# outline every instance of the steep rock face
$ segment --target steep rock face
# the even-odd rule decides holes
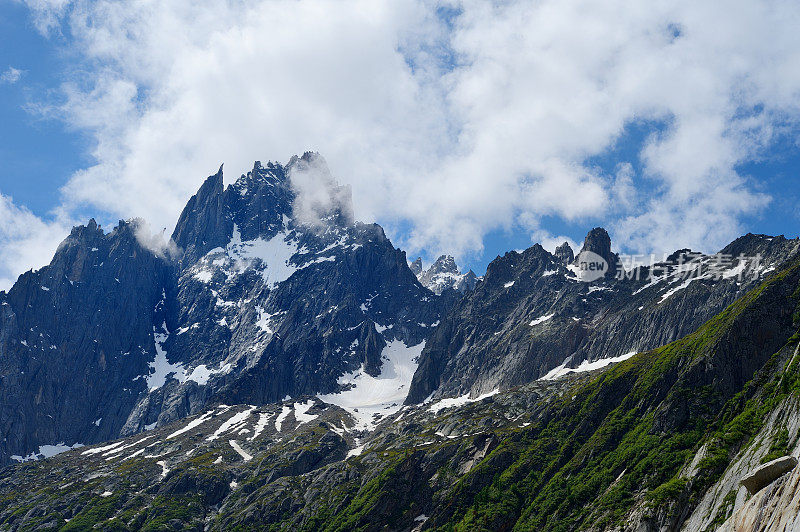
[[[419,284],[407,265],[404,252],[394,248],[379,226],[352,222],[347,200],[336,202],[317,212],[312,224],[296,217],[296,196],[290,176],[296,165],[311,164],[324,172],[324,162],[316,154],[307,154],[284,167],[271,163],[264,167],[259,164],[228,188],[212,187],[222,199],[207,201],[208,210],[187,207],[175,232],[175,241],[186,249],[207,251],[189,265],[185,260],[179,275],[175,315],[166,321],[162,346],[171,365],[183,372],[184,377],[155,383],[152,392],[141,399],[125,430],[133,433],[154,422],[164,423],[194,412],[212,397],[232,403],[250,402],[259,404],[301,394],[330,393],[347,389],[338,383],[343,374],[362,372],[375,378],[381,374],[383,351],[389,341],[398,341],[409,347],[421,344],[440,315],[441,302]],[[184,228],[213,226],[222,236],[201,231],[194,242],[187,237],[196,233]],[[328,173],[323,178],[338,198],[340,190]],[[221,209],[224,223],[216,223]],[[208,249],[212,241],[223,245]],[[191,378],[196,371],[203,378]]]
[[[540,378],[554,378],[571,371],[601,366],[603,359],[620,360],[635,353],[669,343],[693,331],[769,274],[798,249],[798,241],[760,235],[745,235],[721,251],[730,259],[722,262],[719,256],[689,255],[685,252],[672,255],[664,262],[627,271],[625,276],[606,275],[592,282],[580,282],[575,264],[566,264],[537,244],[522,253],[510,252],[492,262],[483,281],[461,299],[433,333],[426,345],[407,400],[411,404],[433,397],[486,393],[496,389],[505,389]],[[587,235],[583,249],[601,255],[610,264],[622,265],[611,250],[609,236],[603,229],[594,229]],[[687,266],[692,259],[698,270],[697,275],[688,275]],[[737,260],[740,255],[761,258],[757,261]]]
[[[225,214],[223,205],[224,197],[223,172],[222,165],[216,175],[208,177],[196,194],[191,197],[181,214],[172,236],[173,241],[183,250],[182,262],[190,264],[195,261],[209,250],[224,244],[225,235],[229,234],[233,223]]]
[[[168,260],[143,247],[136,239],[137,222],[123,223],[106,235],[93,220],[87,226],[75,228],[59,248],[49,266],[23,274],[7,295],[2,294],[0,345],[0,463],[7,462],[10,456],[41,452],[47,454],[49,448],[39,449],[41,445],[72,444],[107,439],[118,434],[138,395],[146,389],[143,380],[137,377],[148,372],[148,362],[154,358],[153,323],[158,313],[157,304],[174,285],[174,270]]]
[[[0,463],[31,456],[40,446],[88,444],[162,425],[201,410],[210,401],[263,404],[302,394],[345,392],[370,379],[393,379],[400,363],[404,372],[414,372],[415,358],[432,325],[439,321],[445,301],[422,286],[408,267],[404,252],[394,248],[379,226],[353,222],[348,188],[337,185],[320,156],[308,152],[286,164],[258,164],[226,189],[221,171],[207,179],[183,210],[173,234],[177,256],[147,250],[136,238],[136,224],[124,223],[107,236],[92,223],[74,230],[47,268],[23,275],[7,295],[0,295],[2,387]],[[404,397],[409,378],[394,383]]]
[[[619,264],[619,256],[611,251],[611,240],[606,230],[602,228],[593,228],[586,236],[581,250],[571,263],[578,265],[583,254],[589,252],[600,256],[605,262],[607,266],[607,270],[605,274],[605,278],[613,278],[617,271]]]
[[[177,345],[197,343],[220,356],[219,363],[242,364],[249,372],[255,365],[266,364],[264,370],[290,373],[274,376],[272,399],[303,392],[331,391],[342,368],[353,370],[374,357],[363,350],[375,345],[371,340],[378,332],[383,338],[403,340],[407,345],[417,345],[424,339],[428,325],[437,319],[438,313],[429,292],[419,285],[405,265],[405,255],[391,247],[379,227],[360,226],[343,230],[336,230],[322,239],[314,234],[300,234],[293,228],[277,237],[281,245],[300,250],[285,260],[287,278],[274,285],[253,269],[245,269],[240,273],[216,270],[215,261],[224,269],[230,256],[214,254],[181,276],[179,298],[194,302],[194,306],[180,305],[185,310],[178,318],[177,331],[186,331],[170,340]],[[228,349],[227,354],[213,347],[217,336]],[[209,281],[202,280],[209,269],[213,272]],[[197,352],[187,346],[181,352]],[[299,372],[298,382],[290,374]]]

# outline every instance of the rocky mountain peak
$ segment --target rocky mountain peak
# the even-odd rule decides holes
[[[352,192],[349,185],[340,185],[331,173],[326,161],[321,155],[315,152],[306,152],[301,157],[293,156],[285,168],[285,173],[289,177],[291,189],[295,196],[292,211],[292,216],[296,222],[318,230],[334,225],[343,226],[351,225],[354,221],[354,212],[352,202]]]
[[[604,228],[599,227],[591,229],[585,238],[583,246],[580,252],[573,261],[574,264],[580,255],[585,252],[591,252],[596,254],[603,258],[608,265],[608,269],[606,273],[606,277],[612,276],[616,273],[617,265],[619,261],[619,256],[611,251],[611,240],[609,235]]]
[[[469,290],[472,290],[477,282],[477,277],[472,270],[466,273],[461,273],[453,257],[449,255],[440,255],[432,265],[425,271],[420,257],[410,265],[411,270],[417,277],[422,285],[439,295],[449,289],[452,289],[462,293]]]
[[[412,272],[415,276],[419,276],[423,271],[423,265],[421,257],[419,257],[414,261],[409,265],[409,266]]]
[[[223,171],[221,165],[217,173],[208,177],[195,195],[190,198],[180,216],[171,239],[183,250],[188,261],[194,261],[211,249],[224,245],[232,227],[232,223],[226,217],[224,211],[224,200]]]
[[[598,254],[598,255],[605,256],[609,255],[611,251],[611,239],[605,228],[598,227],[590,230],[586,235],[581,252],[586,251],[591,251]]]
[[[554,254],[564,265],[569,264],[573,262],[574,258],[574,253],[569,243],[565,241],[565,242],[556,248]]]
[[[428,271],[434,274],[439,273],[460,273],[453,257],[449,255],[440,255],[437,259]]]
[[[225,247],[237,231],[242,242],[260,238],[268,240],[287,228],[289,221],[315,229],[351,226],[354,222],[350,187],[338,184],[331,174],[324,159],[319,154],[308,152],[300,156],[293,156],[286,166],[269,161],[266,165],[256,160],[253,168],[228,187],[224,188],[222,169],[207,178],[196,194],[190,198],[177,223],[172,238],[178,247],[183,250],[182,265],[192,264],[212,249]]]

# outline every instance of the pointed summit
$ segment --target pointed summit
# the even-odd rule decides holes
[[[421,257],[419,257],[414,261],[409,265],[409,266],[413,274],[418,277],[423,271],[423,265]]]
[[[296,222],[319,229],[331,225],[351,225],[354,220],[354,214],[352,202],[352,192],[349,185],[340,185],[331,173],[326,161],[321,155],[315,152],[306,152],[301,157],[293,156],[286,166],[286,173],[289,177],[290,185],[295,197],[292,214]]]
[[[461,273],[453,257],[449,255],[440,255],[428,270],[423,270],[421,259],[417,259],[410,267],[417,277],[421,284],[440,296],[446,289],[452,289],[462,293],[468,290],[472,290],[477,282],[477,277],[471,270],[466,274]]]
[[[572,263],[574,259],[574,253],[569,243],[565,241],[564,243],[556,248],[554,254],[562,263],[566,265]]]
[[[195,260],[204,254],[209,250],[226,243],[230,227],[230,221],[226,219],[224,211],[223,187],[223,169],[222,164],[217,173],[208,177],[195,195],[191,197],[181,214],[171,238],[180,248],[184,250],[189,260]]]
[[[573,264],[577,263],[583,254],[590,252],[602,257],[607,262],[607,270],[604,277],[609,277],[615,275],[619,261],[619,256],[611,251],[611,239],[605,228],[597,227],[588,232],[580,253],[573,259]]]
[[[429,274],[448,273],[460,273],[453,257],[449,255],[440,255],[428,271]]]

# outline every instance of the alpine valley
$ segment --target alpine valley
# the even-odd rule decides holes
[[[349,189],[336,183],[319,154],[307,153],[284,164],[256,162],[252,170],[225,188],[221,168],[189,199],[169,239],[151,235],[144,221],[129,219],[107,232],[93,220],[71,231],[48,266],[23,274],[8,292],[0,292],[0,530],[364,530],[711,531],[800,530],[800,310],[800,239],[746,234],[708,257],[682,248],[654,265],[624,264],[604,228],[589,230],[580,251],[563,244],[551,254],[539,244],[495,258],[482,277],[460,271],[452,257],[443,256],[427,267],[394,247],[380,226],[354,221]],[[609,268],[593,282],[582,278],[581,257],[591,252]],[[309,176],[314,178],[315,194],[297,185]]]

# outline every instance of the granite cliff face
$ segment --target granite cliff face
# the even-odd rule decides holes
[[[144,248],[136,238],[137,222],[121,222],[112,232],[104,233],[93,220],[87,226],[75,228],[59,248],[51,264],[37,271],[24,273],[7,294],[0,293],[0,424],[0,463],[7,463],[12,455],[24,456],[55,451],[45,446],[107,440],[119,434],[139,395],[146,392],[145,381],[138,376],[147,374],[149,362],[157,356],[152,332],[158,305],[168,291],[175,297],[176,270],[169,260]]]

